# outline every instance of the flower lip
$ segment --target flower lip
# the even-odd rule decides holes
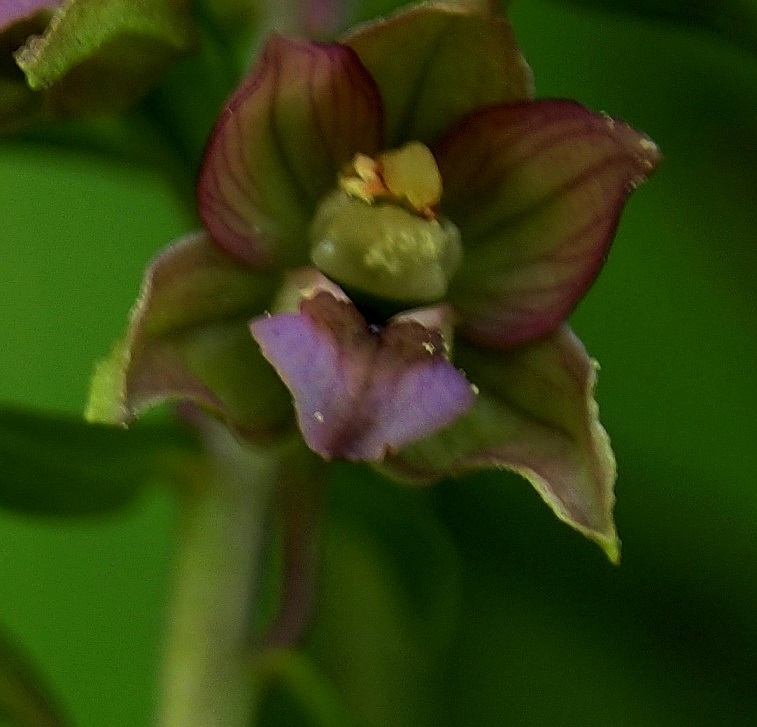
[[[292,393],[300,428],[309,446],[323,457],[380,462],[386,455],[449,425],[472,408],[475,402],[475,393],[465,377],[447,358],[447,342],[444,337],[446,307],[437,311],[435,326],[432,315],[425,316],[430,325],[419,322],[418,317],[399,317],[382,326],[374,326],[365,320],[349,301],[339,299],[330,292],[317,292],[314,296],[303,300],[298,313],[264,316],[251,321],[251,331],[265,355]]]

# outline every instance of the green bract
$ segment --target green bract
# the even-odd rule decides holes
[[[194,46],[196,35],[191,0],[59,0],[46,2],[34,15],[27,15],[12,24],[5,44],[0,49],[6,56],[0,66],[9,68],[0,79],[0,130],[12,130],[30,121],[78,115],[120,111],[130,106],[148,91],[171,64]],[[16,69],[12,65],[11,54],[15,55]]]

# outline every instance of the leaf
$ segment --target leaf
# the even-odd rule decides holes
[[[698,28],[714,34],[753,53],[757,52],[757,3],[752,0],[571,0],[574,4],[603,10],[614,11],[667,20]]]
[[[70,724],[61,714],[54,700],[22,653],[4,634],[0,631],[0,723],[6,725],[4,718],[10,720],[11,727],[63,727]]]
[[[84,516],[102,514],[117,510],[132,502],[141,492],[146,482],[157,475],[171,475],[191,454],[193,447],[190,437],[173,426],[161,424],[141,424],[128,431],[100,425],[94,425],[69,417],[26,411],[7,407],[0,410],[0,506],[25,514],[49,516]]]

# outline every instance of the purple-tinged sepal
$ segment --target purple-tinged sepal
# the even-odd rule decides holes
[[[53,11],[61,4],[63,0],[3,0],[0,10],[0,38],[5,48],[5,34],[13,31],[14,27],[29,22],[39,15],[48,20]]]
[[[127,424],[144,410],[167,401],[196,403],[220,416],[239,434],[253,441],[267,441],[288,430],[292,421],[289,396],[275,373],[264,359],[249,333],[248,322],[263,311],[274,292],[277,280],[246,268],[220,251],[203,232],[176,243],[160,254],[149,267],[124,340],[117,345],[112,355],[98,366],[93,380],[87,416],[90,421]]]
[[[380,148],[382,139],[382,109],[377,87],[352,50],[339,44],[321,45],[274,36],[264,47],[258,64],[228,104],[216,126],[207,149],[198,187],[198,202],[203,221],[215,240],[230,254],[259,269],[283,266],[296,267],[308,263],[308,229],[320,199],[336,184],[338,171],[358,153],[373,154]]]
[[[26,41],[29,37],[43,32],[62,0],[1,0],[0,5],[0,135],[11,133],[31,122],[43,116],[43,102],[28,86],[22,72],[15,64],[12,56]]]
[[[473,469],[501,468],[517,472],[529,481],[559,518],[599,544],[613,562],[619,561],[619,542],[613,520],[615,461],[607,434],[598,419],[598,409],[594,396],[597,366],[568,326],[563,326],[549,337],[507,352],[477,350],[465,344],[456,344],[456,359],[479,390],[475,408],[448,428],[425,440],[410,446],[385,462],[383,467],[390,475],[411,481],[431,482]]]
[[[260,317],[251,324],[253,336],[292,394],[300,428],[308,445],[326,459],[339,458],[351,460],[380,461],[386,456],[449,425],[472,408],[476,396],[464,375],[448,361],[442,311],[394,319],[381,326],[369,325],[349,300],[324,291],[305,298],[300,305],[299,312]]]
[[[563,322],[591,285],[605,260],[624,205],[631,192],[655,169],[661,155],[653,142],[624,123],[589,111],[571,101],[537,101],[483,109],[464,119],[449,131],[434,150],[444,182],[442,205],[446,215],[459,227],[465,248],[465,257],[450,290],[450,299],[461,317],[461,333],[469,340],[485,347],[507,348],[549,334]]]

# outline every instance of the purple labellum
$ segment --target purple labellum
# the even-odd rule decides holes
[[[328,293],[321,293],[301,304],[300,313],[257,318],[251,325],[253,335],[293,396],[300,428],[309,446],[326,458],[379,461],[387,455],[450,424],[474,405],[475,396],[468,380],[447,360],[441,333],[411,321],[391,321],[377,331],[370,327],[351,303],[338,300]]]

